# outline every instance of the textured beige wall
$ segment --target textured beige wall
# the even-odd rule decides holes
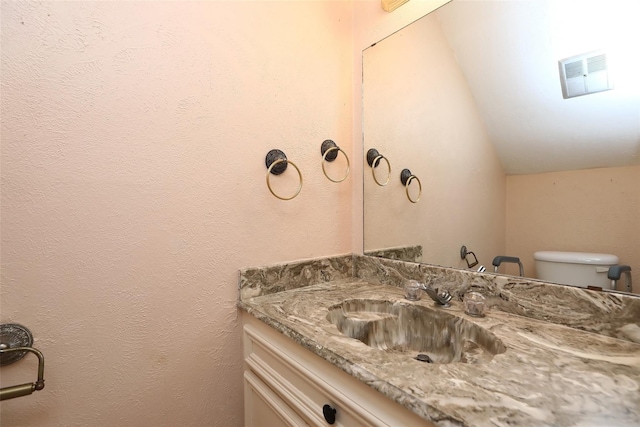
[[[364,250],[372,250],[404,246],[423,245],[423,262],[447,266],[467,268],[466,264],[460,257],[460,247],[465,245],[478,256],[479,262],[487,267],[494,256],[505,253],[505,175],[494,148],[489,140],[470,91],[435,17],[429,16],[364,51],[364,151],[374,147],[390,161],[392,171],[390,183],[382,188],[374,182],[369,165],[365,165],[364,188]],[[410,203],[400,179],[400,171],[407,167],[422,182],[422,198],[417,204]],[[382,181],[387,177],[387,165],[383,161],[376,174]],[[410,193],[415,200],[418,195],[418,185],[411,183]]]
[[[392,13],[385,12],[381,7],[379,0],[359,0],[352,2],[354,13],[354,40],[353,45],[354,67],[353,80],[354,94],[353,117],[353,139],[359,153],[351,160],[359,172],[353,176],[353,209],[352,216],[354,226],[352,236],[352,244],[354,252],[362,253],[364,237],[363,222],[364,208],[363,187],[363,176],[362,172],[365,164],[362,147],[363,142],[363,93],[362,68],[363,50],[401,29],[451,0],[429,0],[411,1],[401,6]],[[369,174],[370,170],[367,164],[365,173]]]
[[[540,250],[550,250],[607,253],[617,255],[622,263],[630,265],[635,279],[634,292],[640,293],[640,282],[638,278],[640,271],[640,165],[631,167],[607,168],[534,175],[510,176],[507,181],[507,253],[520,256],[525,267],[525,274],[533,277],[534,269],[533,253]]]
[[[241,332],[236,321],[237,271],[241,267],[351,252],[352,177],[340,185],[329,182],[322,174],[319,148],[323,139],[332,138],[353,157],[352,128],[352,5],[347,2],[2,2],[2,92],[1,321],[28,325],[46,358],[46,388],[29,397],[4,401],[0,408],[1,426],[242,426]],[[270,148],[280,148],[303,170],[305,185],[299,197],[289,202],[278,201],[266,190],[264,157]],[[34,380],[36,372],[32,359],[2,369],[2,386]],[[273,181],[285,193],[291,190],[293,173]]]

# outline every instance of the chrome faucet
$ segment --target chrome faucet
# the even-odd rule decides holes
[[[420,291],[424,291],[438,305],[445,307],[449,307],[452,298],[451,294],[447,291],[440,292],[438,288],[434,289],[426,284],[413,280],[407,280],[404,286],[405,288],[405,298],[412,301],[416,301],[420,299]]]
[[[446,307],[450,306],[449,302],[452,300],[452,296],[447,290],[440,292],[438,288],[434,289],[427,285],[421,283],[420,287],[436,304],[441,306]]]

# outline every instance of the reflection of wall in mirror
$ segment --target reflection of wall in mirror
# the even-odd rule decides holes
[[[445,266],[466,267],[460,256],[460,246],[465,245],[479,255],[480,262],[487,265],[495,255],[505,254],[505,206],[506,178],[494,148],[488,137],[470,91],[435,17],[427,16],[414,25],[366,50],[364,54],[364,118],[365,152],[370,148],[375,148],[388,158],[392,166],[391,182],[385,188],[374,184],[369,166],[365,166],[364,189],[365,251],[412,245],[423,245],[423,261]],[[409,202],[398,175],[403,168],[408,168],[421,180],[423,189],[422,199],[416,205]],[[386,171],[384,163],[378,172],[382,176]],[[416,42],[422,47],[417,53],[414,48]]]
[[[619,257],[621,264],[631,265],[634,281],[633,292],[640,293],[640,253],[638,249],[640,242],[640,166],[617,167],[541,174],[508,176],[507,181],[507,252],[520,255],[527,273],[534,273],[533,253],[540,250],[553,250],[583,252],[610,253]]]

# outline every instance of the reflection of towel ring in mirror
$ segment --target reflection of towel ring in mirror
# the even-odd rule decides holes
[[[383,186],[387,185],[390,181],[391,173],[391,168],[389,160],[378,152],[377,150],[372,148],[368,150],[367,155],[367,161],[369,165],[372,169],[372,175],[374,180],[379,186]],[[380,164],[380,160],[384,160],[387,164],[388,170],[388,175],[386,180],[383,184],[378,180],[375,173],[375,169]]]
[[[416,203],[420,200],[422,193],[422,186],[420,181],[417,176],[413,175],[409,169],[403,169],[401,173],[400,179],[403,185],[405,185],[406,194],[410,202]],[[419,191],[418,196],[415,200],[411,198],[409,192],[409,188],[410,184],[413,180],[417,181],[419,187]]]
[[[344,181],[348,177],[350,170],[350,162],[348,157],[346,153],[336,145],[334,141],[330,140],[326,140],[321,144],[322,162],[322,169],[325,176],[332,182],[337,183]],[[329,162],[334,161],[337,157],[339,152],[342,152],[346,160],[347,164],[345,175],[341,178],[337,180],[330,177],[327,173],[325,169],[325,160]]]
[[[303,178],[300,170],[294,163],[287,159],[285,154],[281,150],[273,149],[268,152],[265,159],[265,163],[268,169],[267,171],[266,180],[269,191],[277,198],[281,200],[290,200],[296,197],[301,191],[303,184]],[[289,164],[295,168],[299,176],[299,185],[295,193],[289,197],[282,197],[275,193],[271,186],[270,179],[270,175],[281,175],[286,169]]]
[[[476,266],[479,263],[477,258],[474,252],[470,251],[468,251],[466,246],[462,245],[460,252],[460,255],[461,259],[466,261],[468,268],[472,268]],[[468,254],[469,255],[473,256],[473,260],[471,263],[467,258]]]

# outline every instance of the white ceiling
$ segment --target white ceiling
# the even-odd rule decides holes
[[[520,0],[516,1],[454,0],[436,12],[445,34],[465,76],[507,174],[523,174],[640,164],[640,14],[640,2],[636,0]],[[559,76],[558,61],[565,58],[605,48],[614,84],[614,90],[567,99],[563,99]]]

